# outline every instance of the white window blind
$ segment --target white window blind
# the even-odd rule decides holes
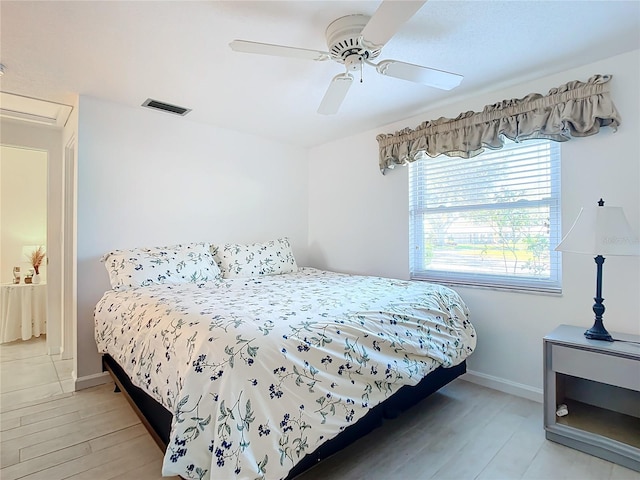
[[[409,165],[410,225],[410,266],[412,278],[459,284],[553,292],[559,292],[561,286],[560,255],[554,249],[560,240],[560,147],[558,143],[544,140],[531,140],[521,143],[508,142],[501,150],[488,150],[478,156],[468,159],[440,156],[436,158],[426,157]]]

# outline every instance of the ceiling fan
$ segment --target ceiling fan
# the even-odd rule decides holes
[[[380,55],[382,47],[388,42],[404,23],[410,19],[427,1],[404,1],[384,0],[372,17],[358,14],[341,17],[334,21],[327,27],[326,36],[329,52],[241,40],[234,40],[229,44],[232,50],[239,52],[305,59],[319,61],[332,60],[345,65],[346,71],[333,78],[318,108],[318,113],[328,115],[337,113],[353,81],[352,72],[362,70],[364,64],[375,67],[380,74],[430,86],[448,91],[459,85],[463,78],[461,75],[390,59],[381,61],[376,64],[371,61]]]

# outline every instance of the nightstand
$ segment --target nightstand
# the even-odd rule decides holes
[[[585,327],[562,325],[544,337],[544,424],[547,439],[554,441],[635,470],[640,472],[640,343],[627,343],[640,341],[640,336],[612,333],[613,338],[627,341],[606,342],[584,338]],[[556,416],[556,408],[562,404],[568,405],[567,416]]]

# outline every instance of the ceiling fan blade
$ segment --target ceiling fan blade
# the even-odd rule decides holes
[[[363,46],[371,50],[380,49],[387,43],[406,21],[408,21],[427,1],[406,1],[386,0],[382,2],[361,33]]]
[[[456,87],[460,84],[464,77],[461,75],[435,69],[394,60],[383,60],[375,68],[380,74],[430,86],[445,90],[450,90]]]
[[[318,61],[323,61],[331,58],[328,52],[305,49],[293,47],[270,44],[239,40],[234,40],[229,45],[233,51],[266,55],[306,59]]]
[[[318,114],[329,115],[337,113],[353,81],[353,77],[347,73],[337,75],[333,78],[326,92],[318,109]]]

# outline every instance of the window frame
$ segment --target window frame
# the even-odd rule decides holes
[[[549,244],[549,278],[541,278],[504,274],[474,273],[461,271],[431,270],[424,264],[424,241],[419,247],[413,238],[425,238],[425,222],[419,219],[427,210],[431,212],[439,210],[446,212],[481,210],[496,210],[514,207],[514,202],[490,203],[482,203],[472,206],[430,207],[425,204],[415,205],[424,196],[416,192],[425,187],[415,184],[421,174],[413,171],[417,168],[428,169],[423,162],[429,162],[430,158],[426,156],[410,164],[408,177],[409,187],[409,270],[411,280],[421,280],[461,286],[490,288],[504,290],[556,294],[562,293],[562,254],[553,250],[560,241],[562,225],[561,218],[561,152],[559,143],[548,140],[534,140],[541,143],[548,143],[550,168],[549,175],[550,196],[540,200],[526,200],[517,202],[517,208],[540,205],[548,206],[550,219]],[[509,151],[530,145],[530,141],[521,144],[509,143]],[[487,153],[495,155],[496,151],[490,149]]]

